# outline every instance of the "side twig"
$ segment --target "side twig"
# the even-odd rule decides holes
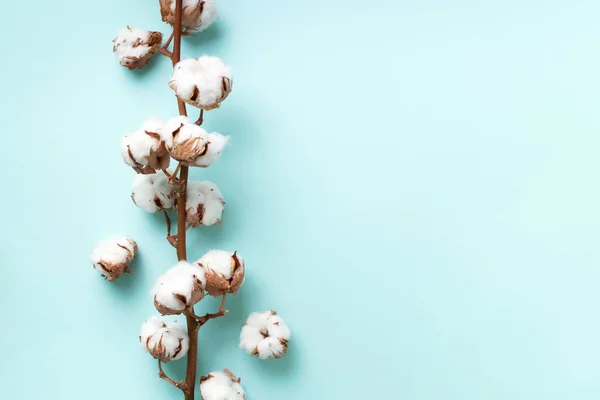
[[[186,386],[184,382],[176,382],[167,376],[164,372],[162,368],[162,364],[160,360],[158,360],[159,376],[162,379],[170,383],[181,390],[184,391],[186,390]]]

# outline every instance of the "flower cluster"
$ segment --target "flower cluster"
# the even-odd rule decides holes
[[[144,30],[127,26],[120,31],[118,36],[113,41],[113,51],[119,60],[121,65],[131,70],[139,69],[145,66],[149,60],[160,48],[163,36],[162,33]]]
[[[283,319],[274,311],[266,311],[264,312],[253,312],[248,318],[246,323],[243,327],[240,336],[240,347],[251,355],[255,355],[262,359],[272,358],[281,358],[287,353],[288,347],[288,342],[291,336],[290,330]]]
[[[218,13],[216,5],[216,0],[183,0],[182,21],[182,26],[186,34],[194,34],[208,28],[212,23],[218,19]],[[171,25],[175,25],[175,12],[176,0],[159,0],[162,20]]]
[[[189,337],[184,326],[176,322],[170,322],[159,317],[153,316],[142,324],[139,337],[141,345],[147,350],[150,355],[164,363],[182,358],[187,354],[189,347]]]
[[[245,393],[241,385],[241,378],[238,378],[225,368],[223,371],[214,371],[205,376],[201,377],[200,382],[200,389],[203,400],[245,400]]]
[[[135,256],[137,252],[137,245],[134,240],[127,236],[120,236],[100,241],[95,247],[90,257],[92,263],[95,269],[99,272],[109,281],[113,281],[119,278],[124,272],[128,273],[130,272],[128,267]]]
[[[183,60],[176,64],[169,84],[171,88],[182,101],[193,106],[206,110],[214,109],[219,107],[221,102],[228,96],[232,88],[232,81],[231,68],[223,63],[218,57],[204,55],[197,59],[189,59]]]

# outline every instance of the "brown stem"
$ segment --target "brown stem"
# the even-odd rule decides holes
[[[168,182],[171,184],[178,180],[177,178],[177,174],[180,170],[182,166],[181,162],[179,162],[176,168],[172,174],[170,175],[169,176]]]
[[[201,108],[198,120],[195,123],[196,125],[201,126],[203,122],[203,116],[204,110],[202,109]]]
[[[168,39],[162,47],[162,49],[168,49],[169,46],[174,37],[175,33],[175,31],[174,29]]]
[[[199,325],[195,318],[186,315],[186,320],[189,339],[189,347],[187,359],[187,368],[185,381],[184,400],[194,400],[196,378],[198,345],[198,333]],[[182,185],[182,191],[177,201],[177,219],[178,223],[177,244],[177,252],[178,260],[186,260],[187,256],[186,251],[186,218],[185,207],[187,190],[188,170],[188,166],[181,166],[180,171],[179,180]],[[173,34],[173,50],[171,59],[174,67],[181,59],[182,16],[183,6],[183,0],[176,0],[175,9],[175,24]],[[184,102],[177,98],[179,114],[187,117],[187,111]]]
[[[162,47],[159,51],[159,52],[167,57],[172,59],[173,58],[173,54],[169,51],[163,48]]]
[[[159,376],[162,379],[170,383],[183,391],[187,390],[186,389],[186,384],[183,382],[176,382],[167,376],[164,372],[162,368],[162,364],[160,360],[158,360]]]
[[[167,228],[167,237],[170,237],[171,235],[171,221],[169,216],[166,210],[163,210],[163,212],[165,217]]]

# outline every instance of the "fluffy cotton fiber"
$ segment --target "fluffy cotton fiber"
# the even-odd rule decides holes
[[[95,269],[103,275],[108,281],[113,281],[119,278],[123,272],[129,272],[128,267],[135,256],[137,252],[137,245],[134,240],[127,236],[117,236],[100,242],[96,245],[90,257],[92,263]]]
[[[288,342],[291,336],[290,330],[283,319],[275,311],[253,312],[248,318],[246,323],[243,327],[240,336],[240,347],[250,354],[255,355],[262,359],[275,358],[281,358],[287,353],[288,347]]]
[[[231,68],[223,63],[218,57],[204,55],[197,59],[187,59],[180,61],[175,67],[169,85],[171,88],[181,100],[193,106],[208,110],[218,108],[221,102],[227,97],[231,90],[232,81]]]
[[[204,269],[206,276],[206,291],[212,296],[220,296],[226,293],[237,293],[244,281],[245,271],[245,262],[236,252],[232,252],[221,250],[210,250],[197,261],[197,265]]]
[[[154,174],[152,175],[136,175],[134,178],[131,196],[133,201],[138,207],[147,212],[153,213],[158,211],[172,208],[175,202],[175,190],[173,185],[169,184],[167,177],[163,175]]]
[[[159,317],[153,316],[142,324],[139,337],[141,345],[155,358],[164,363],[182,358],[187,354],[189,347],[189,338],[185,327],[177,322],[171,322]]]
[[[119,60],[121,65],[131,70],[142,68],[147,64],[152,55],[159,51],[162,41],[162,33],[144,30],[136,28],[132,28],[128,26],[120,31],[118,37],[113,40],[113,51]]]
[[[192,181],[187,184],[186,209],[186,220],[194,227],[201,226],[212,226],[220,223],[224,209],[224,202],[223,197],[219,189],[213,182],[207,181],[196,182]]]
[[[234,376],[229,370],[226,369],[222,371],[214,371],[200,379],[200,389],[203,400],[245,400],[245,393],[241,385],[241,379]]]
[[[218,13],[216,5],[216,0],[183,0],[182,26],[187,34],[194,34],[208,28],[212,23],[218,19]],[[171,25],[175,25],[175,16],[176,0],[159,0],[161,12],[162,20]]]
[[[157,170],[168,169],[170,162],[170,157],[164,143],[161,138],[160,132],[165,122],[159,118],[154,117],[145,121],[140,128],[136,131],[123,137],[121,143],[121,154],[125,163],[133,168],[137,173],[146,174],[154,174]]]
[[[180,314],[201,300],[204,296],[204,290],[206,283],[205,273],[203,269],[184,261],[181,261],[158,278],[153,291],[154,303],[156,308],[161,314],[166,315]]]

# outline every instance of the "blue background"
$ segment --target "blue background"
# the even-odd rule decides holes
[[[211,248],[237,249],[247,260],[247,282],[240,294],[229,301],[230,315],[207,325],[200,335],[199,373],[227,367],[242,377],[248,400],[353,399],[461,400],[480,399],[598,399],[600,395],[598,302],[600,201],[598,116],[600,56],[599,2],[595,1],[357,1],[287,2],[274,0],[220,1],[221,20],[202,35],[184,40],[183,55],[217,54],[234,68],[233,92],[220,109],[206,114],[206,127],[232,136],[232,144],[212,168],[192,171],[193,178],[215,180],[228,202],[222,226],[194,230],[189,237],[189,257],[194,260]],[[142,72],[128,72],[113,59],[111,40],[125,24],[171,32],[160,20],[157,0],[49,1],[4,3],[1,76],[3,160],[0,297],[2,307],[0,397],[15,399],[181,399],[177,390],[157,378],[156,362],[138,347],[139,324],[154,311],[149,291],[156,277],[175,262],[175,253],[165,240],[162,216],[145,214],[128,197],[134,173],[120,160],[119,139],[152,114],[167,118],[176,114],[175,98],[167,85],[171,69],[166,58],[157,57]],[[288,321],[293,333],[289,355],[283,360],[259,361],[237,349],[239,330],[249,312],[274,308]],[[87,258],[97,240],[118,233],[132,234],[141,248],[133,273],[110,285],[94,272]],[[165,368],[174,379],[184,378],[184,360]],[[198,313],[218,308],[213,298],[198,306]]]

